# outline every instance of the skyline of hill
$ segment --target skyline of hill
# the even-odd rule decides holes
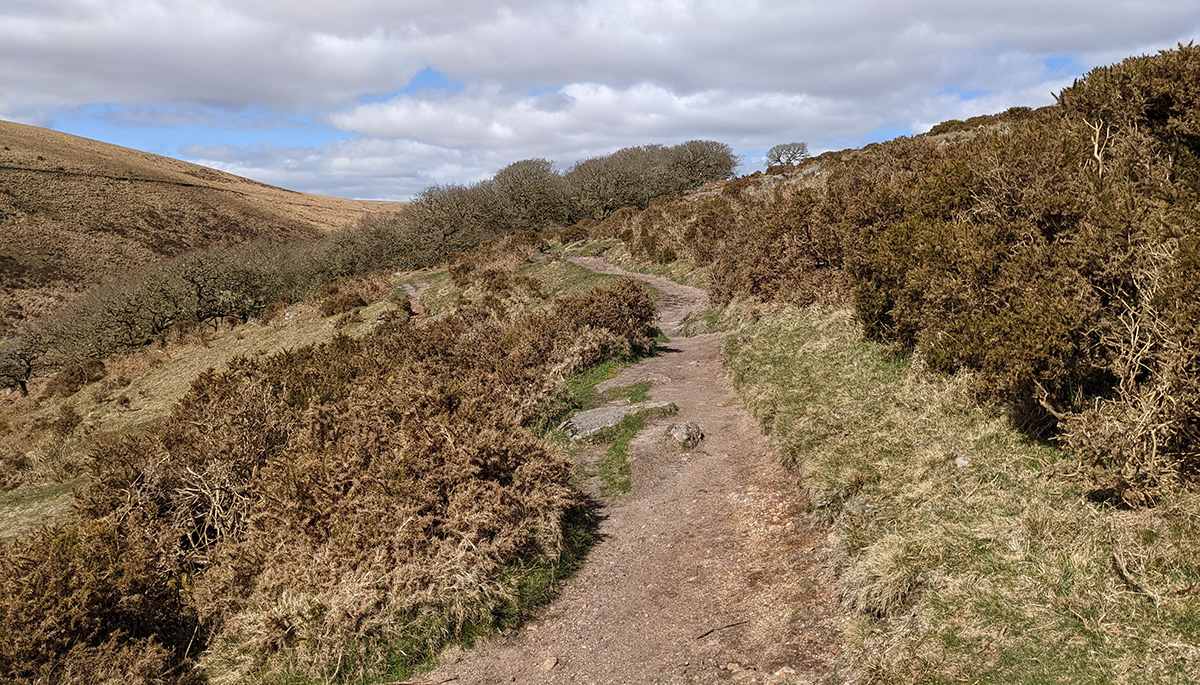
[[[0,120],[0,336],[9,334],[18,320],[52,312],[78,292],[116,273],[191,251],[263,239],[280,240],[318,236],[349,225],[368,212],[398,208],[400,203],[351,200],[291,191],[191,163],[32,126]]]

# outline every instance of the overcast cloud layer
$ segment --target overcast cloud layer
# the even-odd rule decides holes
[[[432,183],[475,181],[516,159],[547,156],[561,165],[628,145],[710,138],[728,142],[745,157],[745,172],[761,167],[762,152],[775,143],[804,139],[816,151],[920,132],[941,120],[1053,102],[1052,94],[1092,67],[1200,38],[1200,6],[1192,0],[854,1],[610,0],[606,1],[284,0],[0,0],[0,116],[184,158],[295,189],[356,197],[401,199]]]

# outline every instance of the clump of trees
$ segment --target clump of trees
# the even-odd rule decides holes
[[[387,267],[426,265],[439,254],[435,246],[420,244],[398,221],[386,216],[370,216],[354,228],[320,241],[296,244],[261,242],[230,248],[218,248],[184,255],[102,283],[47,319],[25,322],[12,337],[0,344],[0,383],[27,394],[29,381],[36,373],[63,368],[143,346],[160,339],[174,327],[199,325],[216,329],[226,322],[244,322],[261,314],[270,303],[299,301],[333,281]]]
[[[934,134],[971,130],[970,136],[904,138],[849,153],[821,157],[822,176],[801,181],[798,189],[750,195],[731,183],[729,193],[695,202],[663,202],[641,213],[615,215],[596,230],[628,239],[634,251],[651,260],[679,254],[711,270],[713,298],[721,303],[737,296],[805,302],[839,296],[852,302],[869,337],[917,353],[934,369],[948,373],[969,370],[982,394],[1008,407],[1014,420],[1034,434],[1057,436],[1081,461],[1094,494],[1140,506],[1200,476],[1200,176],[1200,48],[1191,44],[1093,71],[1060,94],[1057,104],[1040,110],[1014,109],[995,117],[935,127]]]
[[[602,219],[623,206],[644,207],[655,197],[682,193],[696,188],[711,180],[730,178],[737,164],[737,159],[728,145],[711,141],[692,141],[671,147],[654,145],[621,149],[611,155],[582,160],[564,174],[570,200],[570,219]]]
[[[582,160],[564,172],[557,172],[550,161],[543,159],[520,160],[500,170],[493,178],[470,185],[457,184],[433,186],[417,194],[403,220],[416,234],[425,236],[427,241],[443,245],[444,257],[477,244],[482,240],[523,230],[539,230],[567,225],[585,219],[602,219],[623,206],[644,207],[656,197],[686,193],[712,180],[730,178],[738,162],[728,144],[696,140],[669,147],[656,145],[625,148],[608,155]]]

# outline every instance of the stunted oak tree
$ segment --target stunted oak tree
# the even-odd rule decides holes
[[[536,158],[513,162],[495,174],[492,182],[499,199],[507,226],[511,230],[539,230],[553,223],[560,223],[566,220],[568,208],[564,179],[553,169],[553,163],[546,159]]]
[[[707,181],[730,178],[738,164],[738,158],[728,144],[709,140],[691,140],[669,148],[670,164],[674,178],[674,192],[685,192],[701,186]]]
[[[792,166],[796,164],[809,156],[808,145],[804,142],[793,142],[776,145],[769,150],[766,157],[769,166]]]
[[[23,396],[28,395],[28,382],[32,376],[39,359],[46,351],[46,342],[43,335],[37,330],[27,328],[0,344],[0,387],[16,388]]]

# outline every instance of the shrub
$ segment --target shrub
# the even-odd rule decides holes
[[[593,235],[620,237],[636,257],[656,263],[680,256],[710,271],[710,296],[719,304],[737,297],[805,303],[849,293],[866,335],[899,351],[916,351],[935,371],[970,371],[979,394],[1006,407],[1017,424],[1033,434],[1061,438],[1094,473],[1088,478],[1131,504],[1151,503],[1159,492],[1197,478],[1196,389],[1200,370],[1198,250],[1200,154],[1200,48],[1191,45],[1095,70],[1059,95],[1059,104],[1035,111],[1023,108],[937,127],[932,133],[968,132],[948,139],[921,135],[820,157],[810,175],[738,181],[719,196],[650,203],[643,211],[616,211],[592,230]]]
[[[1102,151],[1105,142],[1134,128],[1146,131],[1162,145],[1163,152],[1173,155],[1180,172],[1194,183],[1200,179],[1200,62],[1200,47],[1190,43],[1155,55],[1130,58],[1118,64],[1094,69],[1058,95],[1058,102],[1065,117],[1085,121],[1092,127],[1095,141]]]
[[[656,331],[652,324],[655,316],[655,307],[646,289],[636,280],[626,277],[610,288],[594,289],[578,295],[561,298],[557,301],[554,310],[555,317],[572,326],[608,330],[629,345],[628,353],[645,354],[653,350]]]
[[[648,348],[654,311],[647,292],[631,281],[613,288],[581,294],[541,308],[512,309],[465,305],[459,312],[420,327],[384,323],[361,340],[338,336],[328,343],[232,363],[227,371],[202,373],[167,421],[138,436],[101,442],[93,452],[92,483],[77,496],[77,519],[0,548],[0,562],[22,573],[0,577],[0,680],[95,681],[123,667],[130,682],[182,682],[200,677],[358,680],[428,657],[448,640],[519,617],[528,578],[554,568],[564,548],[563,523],[578,502],[569,482],[571,466],[522,426],[537,424],[562,388],[561,376],[609,356]]]
[[[326,317],[351,311],[365,306],[368,304],[358,292],[339,292],[328,297],[321,302],[319,309],[321,315]]]
[[[23,542],[0,545],[0,561],[6,570],[0,582],[0,677],[10,681],[160,683],[173,664],[180,664],[193,637],[199,636],[194,614],[186,605],[178,569],[173,568],[158,526],[132,513],[121,520],[77,522],[58,529],[42,529]]]
[[[72,404],[62,404],[58,411],[57,416],[50,426],[53,432],[61,437],[68,437],[82,421],[82,417]]]
[[[69,367],[61,371],[46,385],[43,396],[47,398],[71,396],[87,385],[104,379],[106,372],[106,367],[103,361],[91,359]]]

